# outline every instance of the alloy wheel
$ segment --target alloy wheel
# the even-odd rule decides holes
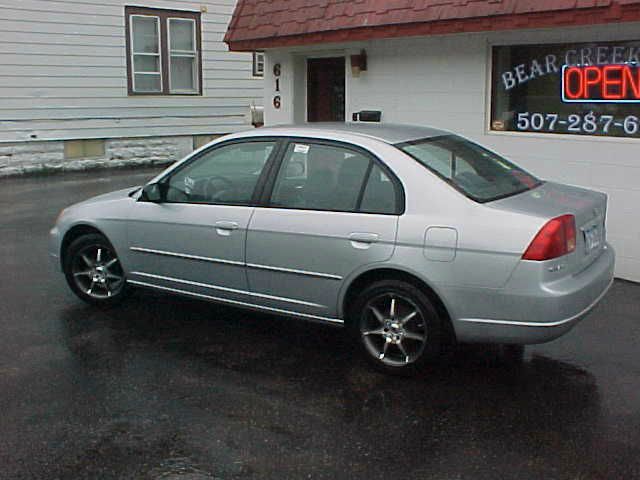
[[[118,294],[123,288],[125,284],[124,274],[119,261],[115,253],[112,249],[103,245],[87,245],[79,250],[75,255],[71,264],[71,272],[74,282],[80,291],[92,298],[98,300],[102,300],[110,298]]]
[[[367,351],[376,359],[386,365],[397,367],[407,365],[417,360],[425,349],[428,334],[424,317],[420,308],[410,299],[404,296],[393,293],[386,293],[375,297],[365,303],[360,322],[360,333]]]

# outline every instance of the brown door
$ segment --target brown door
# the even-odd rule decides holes
[[[311,122],[332,121],[345,121],[345,57],[329,58],[308,59],[307,67],[308,71],[307,82],[307,120]]]

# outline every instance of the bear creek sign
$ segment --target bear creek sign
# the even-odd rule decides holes
[[[492,76],[491,129],[495,130],[604,136],[640,137],[640,41],[621,42],[536,45],[494,46],[492,54]]]
[[[509,90],[518,85],[548,74],[556,74],[565,66],[581,66],[633,64],[640,65],[640,46],[610,46],[603,45],[595,47],[571,48],[566,50],[562,56],[551,53],[546,55],[542,58],[532,58],[528,64],[523,63],[516,65],[511,69],[501,74],[505,89]]]

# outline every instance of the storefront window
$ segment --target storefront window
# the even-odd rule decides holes
[[[490,129],[496,131],[535,132],[551,134],[566,134],[640,138],[640,41],[622,42],[502,46],[493,46],[492,59],[492,88]]]

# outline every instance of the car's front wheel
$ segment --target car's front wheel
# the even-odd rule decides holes
[[[99,234],[86,234],[76,239],[71,243],[66,251],[64,269],[67,282],[74,293],[85,302],[98,305],[112,305],[122,300],[126,292],[126,282],[123,270],[114,248],[104,236]]]
[[[382,280],[374,283],[367,287],[358,295],[350,314],[350,325],[366,358],[376,367],[390,373],[406,375],[416,373],[427,364],[437,358],[441,350],[443,327],[443,320],[429,297],[414,285],[399,280]]]

